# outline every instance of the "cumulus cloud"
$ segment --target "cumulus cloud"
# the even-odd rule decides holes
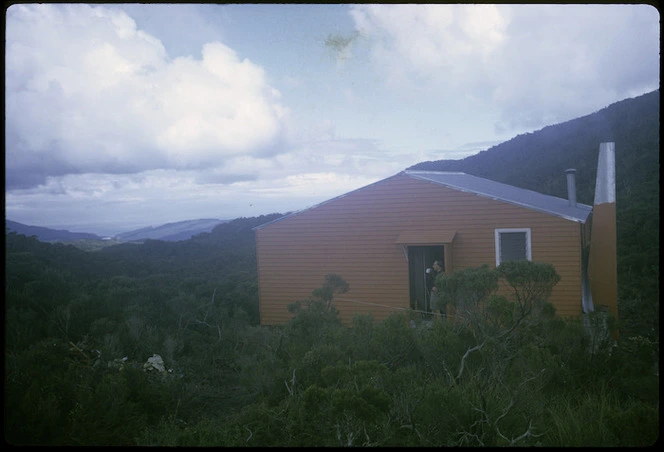
[[[43,186],[6,193],[5,199],[7,211],[12,219],[27,224],[57,226],[72,230],[110,234],[135,228],[197,218],[213,218],[228,219],[277,212],[285,213],[309,207],[396,173],[413,162],[404,162],[402,157],[386,158],[375,143],[351,140],[343,141],[329,140],[309,143],[273,158],[246,156],[232,157],[222,166],[205,170],[182,170],[166,169],[150,170],[135,174],[71,174],[56,178],[48,178]]]
[[[222,165],[228,158],[239,155],[273,155],[279,152],[285,139],[288,109],[280,104],[279,92],[270,86],[263,69],[220,42],[211,42],[202,47],[201,58],[183,57],[171,59],[158,39],[140,30],[127,14],[110,6],[28,4],[11,6],[7,11],[6,49],[6,188],[23,188],[46,182],[48,176],[82,173],[131,173],[164,168],[191,169]]]
[[[387,81],[395,86],[410,82],[423,80],[436,83],[443,77],[449,90],[453,90],[473,69],[488,54],[504,41],[506,22],[495,5],[423,5],[409,4],[405,5],[357,5],[352,7],[350,13],[360,34],[372,42],[372,54],[375,62],[383,69],[387,68]]]
[[[385,74],[385,82],[395,89],[419,90],[444,100],[460,103],[486,102],[500,109],[500,117],[495,127],[509,130],[521,128],[531,129],[586,114],[607,105],[607,98],[615,101],[657,89],[659,85],[659,14],[649,5],[424,5],[355,5],[350,12],[359,33],[371,43],[371,53],[378,73]]]

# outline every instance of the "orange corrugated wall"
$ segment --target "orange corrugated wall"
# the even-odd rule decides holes
[[[577,316],[581,314],[581,229],[577,222],[421,180],[400,173],[391,177],[257,229],[256,234],[261,324],[277,324],[287,322],[292,316],[287,310],[288,304],[309,298],[313,290],[322,286],[327,273],[337,273],[349,283],[350,291],[334,302],[344,323],[350,323],[354,315],[370,313],[379,321],[393,312],[410,308],[408,265],[401,245],[395,243],[402,231],[429,231],[438,228],[457,232],[451,247],[453,270],[485,264],[495,268],[495,247],[494,228],[532,228],[532,261],[552,263],[561,277],[550,299],[561,316]]]

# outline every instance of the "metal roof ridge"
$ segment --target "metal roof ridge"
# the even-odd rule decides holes
[[[470,175],[466,173],[458,171],[449,171],[427,170],[405,170],[404,172],[407,174],[449,174],[466,175]]]

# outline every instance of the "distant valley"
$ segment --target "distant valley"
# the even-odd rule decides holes
[[[36,236],[38,240],[45,242],[57,242],[71,244],[83,249],[95,249],[119,243],[132,242],[140,243],[146,240],[178,241],[187,240],[200,233],[209,233],[218,225],[230,221],[217,219],[203,219],[189,220],[142,228],[117,234],[111,237],[104,237],[91,233],[79,232],[28,225],[6,219],[6,231],[14,232],[28,236]]]
[[[88,240],[102,240],[102,237],[92,233],[76,232],[71,232],[66,230],[54,229],[43,227],[27,225],[6,219],[6,230],[11,231],[28,236],[36,236],[40,241],[49,242],[65,241]]]

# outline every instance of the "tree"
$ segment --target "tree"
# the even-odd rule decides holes
[[[346,293],[349,289],[349,284],[340,276],[336,274],[328,274],[325,278],[325,282],[321,288],[318,288],[313,291],[312,295],[325,303],[329,311],[332,301],[335,295]]]
[[[518,321],[532,314],[535,318],[543,314],[553,314],[552,306],[546,304],[554,286],[559,282],[560,278],[552,264],[527,261],[508,261],[500,264],[496,269],[500,278],[506,282],[512,291],[513,299],[516,304]]]

